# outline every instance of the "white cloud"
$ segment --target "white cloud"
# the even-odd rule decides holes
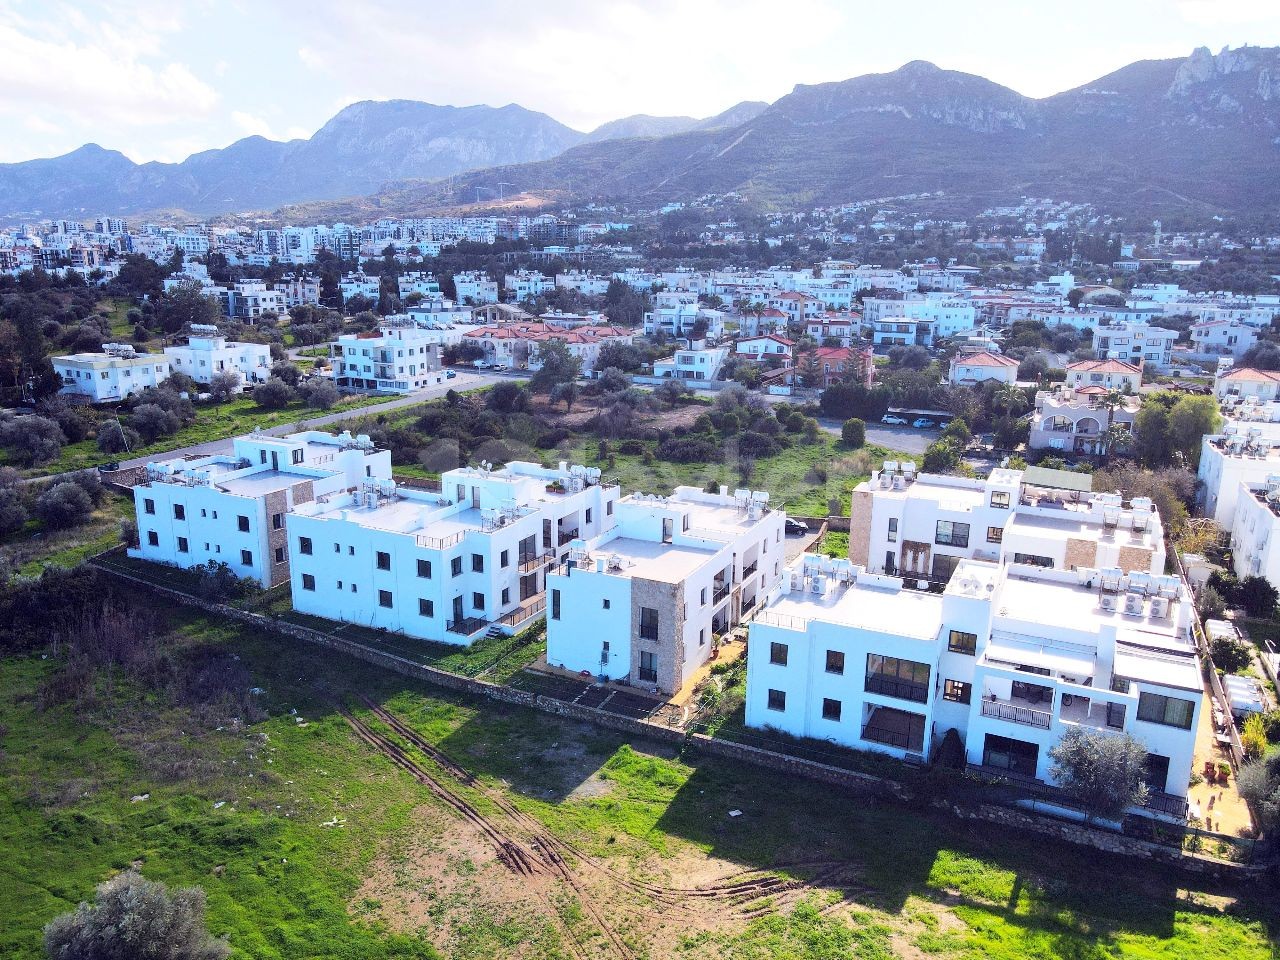
[[[231,117],[236,126],[246,135],[250,136],[257,135],[271,139],[275,138],[266,120],[241,111],[232,111]]]
[[[61,127],[40,116],[30,115],[24,121],[24,126],[29,130],[36,133],[45,134],[58,134],[62,132]]]

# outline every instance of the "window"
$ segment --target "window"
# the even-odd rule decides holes
[[[309,591],[315,591],[315,577],[311,574],[304,573],[301,577],[302,589]]]
[[[842,706],[841,701],[828,698],[824,698],[822,705],[822,717],[824,720],[837,721],[841,720],[841,714]]]
[[[990,498],[990,506],[994,508],[1003,509],[1009,508],[1010,504],[1010,494],[1005,491],[992,491]]]
[[[183,537],[177,537],[177,548],[178,552],[185,553],[189,552],[187,538]]]
[[[944,700],[965,704],[969,704],[971,700],[971,692],[972,684],[948,679],[944,683],[943,696]]]
[[[1030,565],[1045,568],[1053,568],[1054,562],[1052,558],[1043,556],[1020,553],[1014,552],[1013,563]]]
[[[431,561],[423,559],[417,559],[417,575],[421,578],[431,578],[432,572],[432,566]]]
[[[658,640],[658,610],[654,608],[640,607],[640,617],[639,634],[642,639],[653,640]]]
[[[149,546],[158,546],[158,534],[154,531],[147,531],[147,541]]]
[[[501,592],[501,598],[500,603],[504,606],[510,602],[510,588],[503,588]]]
[[[701,628],[699,631],[699,646],[704,646],[706,641],[705,635],[706,633],[705,628]]]
[[[185,520],[185,506],[182,504],[173,504],[173,508],[174,518],[178,520]]]
[[[391,568],[391,559],[388,552],[380,551],[376,551],[376,565],[378,570],[389,571]]]
[[[1147,692],[1140,692],[1137,715],[1138,720],[1187,729],[1191,728],[1194,714],[1195,702]]]
[[[656,661],[656,657],[654,653],[650,651],[642,651],[640,656],[639,677],[640,681],[656,682],[657,678]]]
[[[419,598],[418,606],[420,615],[426,617],[432,617],[434,614],[433,601],[428,599]]]
[[[299,537],[299,553],[305,555],[312,555],[313,551],[313,544],[311,538],[307,537]]]
[[[472,606],[476,610],[484,611],[485,607],[485,594],[478,592],[473,592]]]
[[[897,542],[898,538],[898,518],[890,518],[888,522],[888,536],[887,538],[889,542]]]
[[[456,556],[451,559],[451,575],[454,577],[460,576],[463,571],[463,564],[461,556]]]
[[[333,545],[334,549],[334,552],[339,553],[341,552],[341,547],[339,543],[335,542]]]
[[[348,556],[354,556],[355,552],[354,545],[348,545]]]
[[[483,555],[473,553],[471,556],[471,571],[480,573],[484,572],[484,559]]]
[[[283,513],[275,513],[272,517],[272,523],[273,529],[282,529],[284,525],[283,517]]]
[[[378,590],[379,606],[385,608],[391,608],[393,605],[393,597],[391,592],[386,590]]]
[[[836,675],[843,675],[845,668],[845,655],[843,651],[827,650],[826,653],[825,672]]]
[[[976,652],[976,634],[957,630],[951,630],[949,635],[948,646],[949,651],[973,656]]]
[[[551,600],[551,618],[555,620],[560,620],[560,611],[561,593],[559,589],[553,589]]]
[[[154,499],[146,498],[144,501],[144,511],[146,514],[153,515],[155,514],[155,503]]]
[[[786,710],[786,692],[774,689],[769,689],[767,695],[767,709],[781,712]]]
[[[291,452],[291,462],[294,464],[301,464],[303,461],[304,451],[301,449],[296,449]]]
[[[1003,528],[998,526],[989,526],[987,532],[987,542],[992,543],[1002,543]]]
[[[584,516],[585,516],[585,524],[591,524],[593,517],[593,512],[591,508],[586,508]]]
[[[770,645],[770,663],[774,665],[786,666],[788,661],[789,648],[787,644],[775,642]]]
[[[935,539],[935,544],[967,548],[969,535],[969,524],[965,523],[949,521],[937,521]]]
[[[500,554],[500,567],[505,568],[509,566],[509,550],[503,550]]]
[[[929,665],[908,660],[868,653],[864,689],[868,692],[923,703],[928,701],[930,669]]]
[[[1170,761],[1169,757],[1156,754],[1148,753],[1145,762],[1144,781],[1153,790],[1164,792],[1167,785]]]
[[[249,525],[249,518],[243,515],[239,515],[237,520],[238,526],[238,530],[241,532],[248,532],[250,528]]]
[[[241,563],[245,566],[252,566],[253,560],[251,551],[245,550],[241,550]]]
[[[606,503],[606,516],[612,516],[614,511],[614,504],[612,500],[611,500]]]
[[[987,734],[984,741],[983,765],[997,769],[1009,771],[1030,778],[1035,778],[1038,759],[1038,745],[995,735]]]
[[[611,604],[609,598],[604,598],[602,601],[602,609],[610,609]]]
[[[275,563],[279,564],[285,562],[285,551],[284,547],[276,547],[274,553]]]
[[[707,604],[707,587],[702,587],[700,593],[700,602],[703,607]]]

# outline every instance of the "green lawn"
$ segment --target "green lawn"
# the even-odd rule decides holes
[[[51,463],[23,470],[26,476],[41,476],[94,467],[104,463],[166,452],[192,445],[226,438],[252,432],[255,427],[264,428],[318,417],[347,408],[367,406],[386,401],[388,397],[356,396],[346,397],[333,410],[321,411],[306,407],[300,400],[294,400],[283,410],[269,411],[259,408],[248,395],[238,397],[223,404],[202,404],[196,406],[196,420],[174,435],[127,453],[109,455],[101,452],[93,438],[65,446],[58,459]],[[0,451],[0,463],[8,461],[7,455]]]
[[[1239,890],[984,825],[971,826],[934,811],[885,805],[734,763],[677,757],[670,749],[512,707],[453,696],[277,636],[249,636],[178,611],[176,666],[219,660],[254,687],[260,715],[235,720],[223,705],[203,701],[200,684],[160,683],[143,690],[118,677],[78,704],[40,704],[55,663],[36,656],[0,661],[0,844],[0,956],[37,958],[41,925],[90,894],[94,883],[135,862],[148,877],[205,888],[212,931],[229,935],[237,958],[431,956],[430,937],[451,957],[571,956],[560,930],[591,928],[574,891],[566,890],[543,905],[523,897],[491,855],[457,847],[469,830],[415,781],[353,737],[334,707],[361,692],[383,703],[478,776],[484,789],[457,787],[481,809],[492,809],[489,793],[500,793],[574,846],[622,871],[675,883],[687,866],[713,857],[709,875],[772,867],[801,879],[835,870],[840,880],[747,917],[676,918],[676,930],[630,903],[603,904],[639,956],[801,958],[932,956],[943,958],[1174,958],[1180,960],[1260,960],[1273,957],[1271,897],[1263,882]],[[615,956],[597,941],[588,956]]]
[[[101,504],[86,523],[68,530],[48,531],[38,519],[30,519],[22,529],[0,541],[0,555],[8,560],[14,573],[23,576],[36,576],[44,566],[72,567],[120,542],[120,520],[134,517],[133,500],[108,490]]]

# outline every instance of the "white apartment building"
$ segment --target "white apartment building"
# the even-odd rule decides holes
[[[287,312],[287,299],[284,291],[275,289],[264,282],[255,280],[238,281],[231,289],[219,288],[219,294],[222,298],[225,312],[229,317],[246,320],[251,323],[264,315],[271,314],[281,318]]]
[[[1095,568],[1062,570],[1008,562],[962,561],[942,594],[912,590],[899,578],[869,573],[856,564],[806,555],[788,570],[750,626],[746,706],[746,724],[904,758],[925,759],[951,730],[960,736],[970,768],[1009,779],[1052,783],[1050,750],[1069,729],[1128,733],[1147,746],[1148,814],[1184,818],[1203,689],[1192,628],[1193,600],[1179,578]]]
[[[379,482],[304,504],[287,518],[294,608],[303,613],[387,630],[419,639],[466,646],[493,630],[516,632],[543,612],[547,565],[567,561],[572,540],[596,538],[615,525],[615,506],[621,494],[617,486],[601,484],[600,470],[562,464],[550,469],[531,463],[513,462],[500,469],[463,467],[442,474],[440,494]]]
[[[673,338],[685,338],[693,336],[695,328],[701,320],[706,332],[701,337],[717,341],[724,336],[723,312],[698,305],[695,294],[683,294],[691,300],[657,307],[644,314],[643,331],[645,336],[663,335]]]
[[[378,276],[370,277],[361,272],[348,274],[341,278],[339,285],[339,290],[344,302],[356,296],[362,296],[376,302],[381,294],[381,280]]]
[[[367,438],[308,431],[278,438],[255,434],[234,439],[232,454],[151,463],[146,466],[146,479],[133,488],[139,546],[128,550],[130,556],[183,568],[201,566],[211,562],[227,564],[233,572],[270,588],[287,580],[289,568],[285,516],[298,505],[356,488],[369,481],[388,482],[391,476],[391,452],[377,449]]]
[[[172,365],[172,372],[185,374],[199,383],[208,384],[216,373],[230,371],[239,374],[242,385],[265,382],[270,377],[271,353],[269,344],[227,341],[213,325],[193,324],[187,345],[166,347],[164,353]]]
[[[1016,383],[1019,361],[1001,354],[983,351],[970,353],[958,353],[951,359],[948,377],[949,382],[955,385],[975,385],[990,381],[1005,384]]]
[[[131,344],[105,343],[101,352],[87,352],[52,358],[53,371],[62,381],[61,394],[85,396],[93,403],[113,402],[123,400],[149,387],[157,386],[170,376],[170,362],[167,356],[138,353]]]
[[[1236,493],[1234,514],[1230,527],[1230,542],[1232,553],[1233,571],[1237,577],[1259,576],[1280,587],[1280,523],[1280,472],[1268,474],[1261,482],[1240,481]],[[1272,462],[1273,469],[1280,470],[1280,466]]]
[[[873,347],[883,347],[925,345],[929,338],[927,322],[900,316],[893,316],[868,322],[871,327]]]
[[[1203,501],[1201,513],[1229,531],[1233,529],[1238,501],[1245,489],[1266,485],[1268,477],[1280,474],[1280,423],[1269,418],[1280,417],[1280,404],[1250,405],[1238,406],[1219,434],[1203,437],[1198,473]]]
[[[514,301],[519,302],[536,299],[539,295],[551,291],[555,285],[553,279],[534,271],[520,270],[506,275],[504,279],[504,289],[510,292]]]
[[[977,311],[975,305],[967,299],[938,294],[911,295],[901,300],[875,298],[866,298],[863,303],[863,317],[866,322],[874,325],[882,321],[891,321],[902,318],[921,322],[922,345],[930,345],[934,339],[952,337],[973,329],[977,319]]]
[[[678,487],[670,497],[635,494],[618,501],[614,526],[597,537],[573,542],[568,561],[548,575],[548,664],[610,680],[623,680],[667,694],[678,692],[713,654],[720,636],[742,620],[779,580],[785,556],[784,512],[768,508],[769,494],[744,490],[707,493],[696,487]]]
[[[654,377],[678,379],[684,381],[712,381],[716,379],[730,351],[726,346],[692,350],[678,350],[671,358],[656,361],[653,366]]]
[[[1213,320],[1192,325],[1190,335],[1193,353],[1200,356],[1217,357],[1228,356],[1237,361],[1253,346],[1257,343],[1259,330],[1240,321],[1228,320]]]
[[[1160,516],[1149,498],[1136,498],[1126,507],[1118,493],[1089,494],[1089,476],[1031,467],[1024,471],[995,468],[986,479],[917,473],[913,463],[888,461],[852,492],[849,550],[850,561],[871,572],[897,575],[935,585],[947,582],[963,559],[1016,562],[1063,570],[1111,567],[1157,575],[1163,572],[1166,555]]]
[[[407,393],[444,382],[440,359],[440,331],[422,327],[410,319],[392,319],[388,318],[375,332],[341,335],[336,342],[330,344],[334,382],[339,389],[363,392]]]
[[[436,278],[431,273],[413,272],[402,274],[397,278],[397,288],[400,299],[405,299],[411,294],[416,293],[427,299],[438,298],[442,297],[440,286]]]
[[[555,287],[575,290],[587,296],[603,296],[607,291],[611,277],[594,275],[579,271],[570,271],[556,275],[555,280]]]
[[[1177,331],[1151,326],[1145,323],[1125,322],[1096,327],[1093,332],[1093,349],[1098,360],[1113,359],[1125,361],[1133,365],[1165,369],[1171,365],[1173,348],[1178,336]]]
[[[497,303],[499,300],[498,283],[482,273],[476,272],[459,273],[454,276],[455,294],[458,303],[478,305],[488,303]]]

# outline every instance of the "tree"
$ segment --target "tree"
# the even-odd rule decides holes
[[[340,398],[339,391],[329,379],[319,378],[304,384],[299,388],[299,394],[306,405],[311,408],[316,409],[327,410],[334,406]]]
[[[44,946],[50,960],[222,960],[230,954],[230,947],[225,941],[212,938],[204,925],[205,894],[198,886],[170,891],[164,884],[147,880],[131,869],[97,886],[94,904],[81,902],[75,911],[55,918],[44,928]]]
[[[1159,402],[1150,399],[1141,406],[1136,415],[1134,425],[1133,455],[1148,468],[1166,465],[1171,461],[1172,455],[1169,434],[1169,408]]]
[[[866,444],[866,423],[860,418],[851,418],[844,421],[841,430],[842,444],[851,449],[859,449]]]
[[[22,528],[28,518],[28,514],[18,489],[11,487],[0,489],[0,535],[9,535]]]
[[[672,408],[691,393],[690,388],[678,379],[673,378],[665,380],[656,386],[652,392],[655,399],[665,403]]]
[[[600,372],[595,384],[596,390],[601,394],[613,394],[620,393],[632,387],[632,379],[621,369],[614,367],[599,368]]]
[[[557,338],[539,344],[538,354],[541,366],[530,378],[530,387],[534,393],[550,393],[556,385],[575,381],[580,373],[582,364],[580,359],[571,353],[565,341]]]
[[[1271,618],[1275,611],[1278,597],[1277,589],[1264,578],[1257,576],[1247,576],[1240,581],[1239,594],[1239,603],[1251,618]]]
[[[1185,457],[1188,464],[1193,470],[1198,468],[1203,437],[1217,432],[1220,421],[1217,399],[1212,396],[1194,396],[1188,395],[1180,398],[1170,411],[1168,430],[1171,448]]]
[[[279,410],[287,406],[294,396],[294,391],[288,384],[278,378],[272,377],[264,383],[257,386],[253,392],[254,402],[263,409],[272,410]]]
[[[207,295],[197,281],[179,284],[156,301],[155,315],[163,331],[170,334],[179,332],[193,324],[215,325],[223,318],[217,299]]]
[[[176,433],[181,425],[178,417],[154,403],[144,403],[135,408],[129,419],[129,424],[141,437],[147,443],[152,443],[161,437],[170,436]]]
[[[1080,288],[1074,288],[1067,293],[1067,300],[1069,307],[1073,310],[1078,309],[1085,295],[1085,291]]]
[[[213,400],[218,403],[226,402],[240,390],[241,376],[236,370],[224,370],[213,374],[208,385],[208,392]]]
[[[807,388],[817,388],[823,386],[824,375],[819,361],[815,351],[807,351],[801,364],[800,379],[803,386]]]
[[[615,341],[609,341],[601,349],[595,364],[596,368],[603,370],[610,368],[615,368],[627,372],[634,372],[640,369],[644,363],[644,357],[639,348],[632,344]]]
[[[282,380],[291,387],[297,387],[301,379],[302,371],[296,364],[286,360],[282,360],[273,364],[271,368],[271,376]]]
[[[97,445],[100,451],[110,454],[129,452],[136,449],[142,445],[142,437],[129,426],[122,425],[117,418],[100,425],[97,432]]]
[[[38,496],[35,502],[35,513],[50,529],[63,529],[83,523],[92,512],[93,506],[90,497],[80,485],[69,481],[64,481],[56,484]]]
[[[1267,371],[1280,371],[1280,345],[1271,341],[1259,341],[1247,350],[1242,356],[1237,366]]]
[[[1013,384],[1006,384],[997,391],[994,397],[994,401],[1004,412],[1006,417],[1011,418],[1021,412],[1026,404],[1026,395],[1024,391]]]
[[[1144,803],[1150,791],[1145,783],[1147,752],[1145,744],[1126,733],[1107,733],[1073,726],[1048,752],[1052,763],[1051,774],[1056,783],[1081,806],[1090,817],[1119,818],[1128,807]]]
[[[512,380],[503,380],[494,385],[486,394],[486,405],[489,409],[508,414],[522,412],[528,409],[529,401],[529,395],[523,384]]]
[[[7,448],[16,462],[25,465],[39,465],[56,460],[67,439],[55,420],[37,415],[27,415],[0,420],[0,444]]]
[[[1232,636],[1221,635],[1213,637],[1209,645],[1210,655],[1216,667],[1228,673],[1237,673],[1241,672],[1250,666],[1252,658],[1247,643],[1241,639]]]
[[[924,471],[931,473],[947,473],[956,469],[960,462],[962,448],[949,438],[936,441],[928,446],[923,456],[922,465]]]
[[[940,437],[952,440],[961,446],[966,446],[972,439],[972,433],[967,423],[962,419],[957,417],[949,422],[943,430]]]
[[[570,411],[578,395],[578,390],[576,382],[572,381],[557,383],[550,391],[549,398],[550,402],[564,402],[566,413]]]
[[[1203,619],[1219,619],[1225,614],[1226,603],[1221,594],[1211,585],[1207,585],[1201,589],[1196,605],[1197,611]]]
[[[922,370],[931,364],[931,358],[927,348],[916,345],[898,346],[890,348],[888,356],[892,366],[915,370]]]
[[[1050,367],[1048,359],[1042,353],[1032,353],[1020,362],[1017,372],[1017,379],[1023,381],[1039,381],[1048,375]]]

